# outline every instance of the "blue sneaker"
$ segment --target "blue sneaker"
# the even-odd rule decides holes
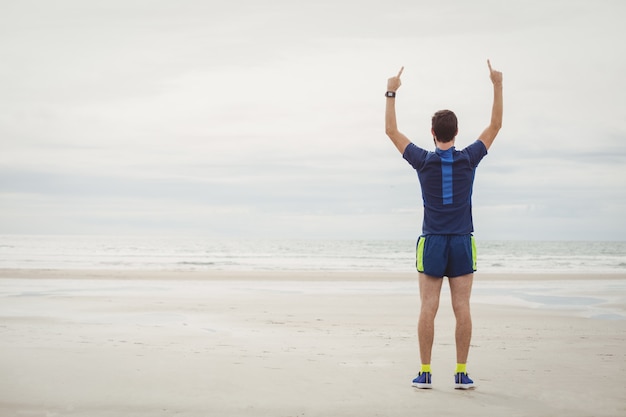
[[[412,381],[412,386],[417,388],[424,389],[431,389],[432,387],[432,376],[430,372],[419,372],[418,376]]]
[[[469,376],[465,373],[460,372],[455,374],[455,389],[462,389],[466,390],[469,389],[474,389],[475,387],[473,380],[469,378]]]

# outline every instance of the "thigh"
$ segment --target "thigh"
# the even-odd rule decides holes
[[[419,273],[419,278],[420,298],[423,306],[430,305],[436,308],[439,303],[439,299],[443,281],[443,278],[433,277],[423,273]]]
[[[470,299],[473,282],[473,274],[466,274],[468,275],[458,276],[454,278],[448,278],[450,288],[452,303],[454,309],[463,308],[469,308]]]

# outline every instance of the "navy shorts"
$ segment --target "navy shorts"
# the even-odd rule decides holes
[[[417,242],[416,255],[416,265],[418,272],[422,272],[430,276],[441,278],[445,276],[451,278],[460,276],[470,274],[476,271],[476,249],[474,237],[470,234],[466,235],[424,235],[419,238]]]

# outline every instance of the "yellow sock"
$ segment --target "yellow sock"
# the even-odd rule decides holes
[[[422,364],[421,367],[421,372],[423,373],[427,373],[425,372],[431,373],[431,369],[430,364]]]
[[[466,370],[466,364],[462,364],[458,363],[456,365],[456,372],[454,373],[467,373]]]

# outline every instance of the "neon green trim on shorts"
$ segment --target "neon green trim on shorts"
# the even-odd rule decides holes
[[[424,254],[425,236],[423,236],[419,238],[416,251],[416,267],[418,272],[424,272],[423,255]]]
[[[477,255],[476,244],[474,236],[471,236],[471,244],[472,254],[473,270],[476,271],[477,269]]]

